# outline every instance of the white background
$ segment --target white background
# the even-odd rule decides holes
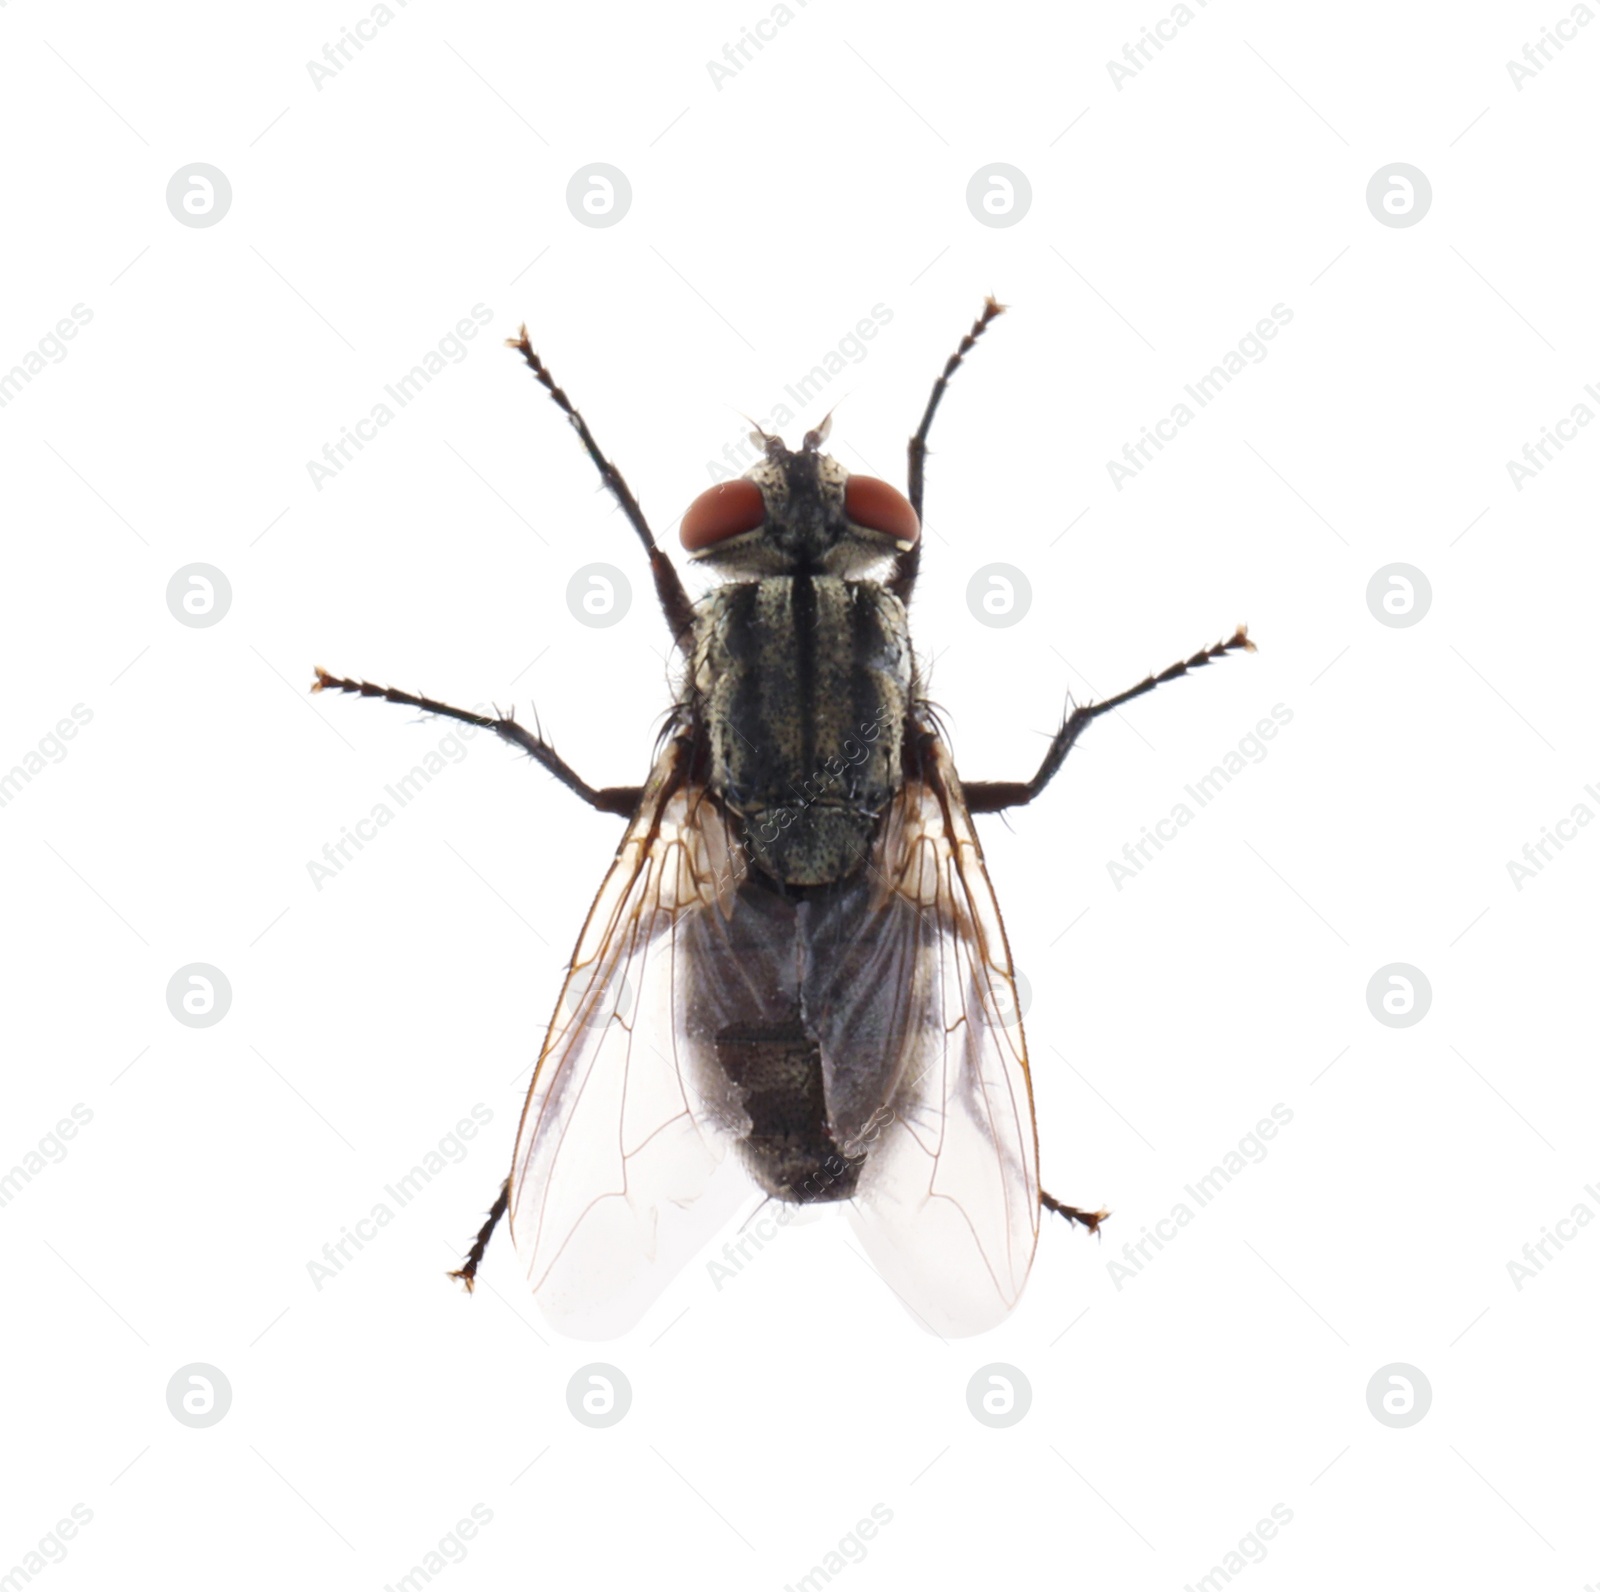
[[[17,0],[0,10],[5,255],[0,370],[82,303],[94,317],[0,412],[5,548],[0,766],[17,764],[80,702],[93,721],[0,811],[8,944],[0,1171],[20,1162],[78,1102],[94,1119],[0,1210],[6,1340],[0,1574],[80,1502],[93,1514],[44,1585],[384,1587],[403,1576],[478,1503],[494,1517],[441,1578],[450,1587],[793,1585],[879,1503],[893,1513],[846,1584],[1185,1587],[1208,1573],[1278,1503],[1293,1513],[1248,1584],[1570,1588],[1596,1577],[1593,1311],[1600,1233],[1586,1227],[1518,1290],[1506,1266],[1600,1181],[1589,991],[1599,836],[1579,835],[1519,891],[1505,866],[1600,781],[1592,702],[1594,427],[1517,490],[1505,466],[1597,382],[1591,145],[1600,27],[1589,25],[1519,89],[1506,68],[1561,4],[1298,9],[1215,0],[1119,89],[1106,68],[1163,7],[861,9],[815,0],[720,88],[706,69],[762,6],[406,8],[320,89],[307,70],[359,6],[62,8]],[[955,382],[936,428],[915,633],[968,778],[1024,777],[1067,698],[1114,691],[1248,621],[1260,645],[1095,725],[1043,801],[982,831],[1018,963],[1035,991],[1028,1022],[1046,1187],[1116,1211],[1102,1241],[1047,1225],[1022,1306],[987,1338],[944,1344],[907,1318],[830,1218],[786,1233],[721,1290],[691,1265],[631,1338],[597,1347],[553,1337],[523,1293],[502,1233],[472,1300],[445,1281],[505,1172],[521,1096],[568,950],[619,830],[484,736],[319,892],[306,867],[447,732],[394,706],[306,695],[313,665],[531,714],[595,783],[638,782],[669,695],[665,638],[639,550],[563,421],[500,339],[524,320],[666,538],[722,451],[879,304],[893,318],[790,435],[843,395],[832,451],[894,479],[931,380],[990,290],[1011,306]],[[1268,351],[1120,491],[1106,467],[1278,303],[1294,314]],[[1294,715],[1268,751],[1121,890],[1106,867],[1279,702]],[[320,490],[306,467],[478,303],[493,315],[467,352]],[[320,1291],[307,1266],[479,1102],[493,1121]],[[1279,1102],[1293,1123],[1131,1281],[1108,1265]],[[620,625],[585,629],[566,606],[568,578],[592,561],[627,572],[634,602]],[[593,1431],[567,1413],[568,1377],[599,1358],[630,1379],[630,1415]],[[995,160],[1027,174],[1033,205],[1015,227],[980,226],[965,204],[968,179]],[[1364,198],[1373,173],[1399,160],[1427,173],[1434,199],[1420,225],[1381,226]],[[1033,607],[1010,629],[975,622],[966,583],[988,561],[1025,571]],[[628,174],[633,208],[606,230],[573,219],[566,183],[596,160]],[[204,1030],[169,1015],[167,980],[191,961],[226,972],[232,1009]],[[211,629],[175,622],[166,583],[191,561],[226,572],[233,604]],[[201,1431],[168,1414],[168,1378],[194,1361],[225,1373],[232,1409]],[[968,1414],[967,1381],[992,1361],[1026,1374],[1032,1408],[1004,1431]],[[168,212],[168,179],[197,160],[227,174],[232,209],[204,230]],[[1426,572],[1433,606],[1413,628],[1380,625],[1364,593],[1390,562]],[[1426,973],[1432,1009],[1409,1029],[1374,1020],[1366,984],[1391,961]],[[1433,1406],[1406,1430],[1368,1413],[1368,1379],[1394,1361],[1425,1373]]]

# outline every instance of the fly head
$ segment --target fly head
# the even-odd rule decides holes
[[[679,536],[692,558],[732,578],[759,578],[798,574],[821,574],[859,580],[915,544],[920,532],[917,516],[904,496],[885,481],[852,473],[821,449],[830,428],[826,421],[805,436],[799,450],[790,450],[779,437],[758,431],[751,438],[766,450],[764,458],[741,478],[714,485],[699,496],[684,515]]]

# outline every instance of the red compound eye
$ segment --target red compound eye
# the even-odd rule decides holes
[[[852,474],[845,484],[845,509],[850,522],[903,543],[913,543],[918,539],[920,527],[917,516],[909,502],[896,488],[881,480]]]
[[[765,521],[766,511],[762,494],[754,482],[741,478],[716,484],[699,495],[688,508],[681,521],[680,537],[683,547],[690,552],[700,551],[759,527]]]

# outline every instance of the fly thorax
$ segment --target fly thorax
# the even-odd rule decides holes
[[[910,694],[911,658],[904,607],[881,583],[796,573],[719,587],[699,612],[693,676],[696,705],[711,752],[710,783],[734,814],[752,864],[777,881],[797,885],[829,883],[853,875],[863,864],[886,808],[902,783],[902,731]]]

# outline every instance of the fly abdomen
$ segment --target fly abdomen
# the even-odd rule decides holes
[[[851,1198],[863,1160],[844,1156],[827,1124],[822,1058],[817,1043],[797,1020],[767,1027],[730,1027],[715,1034],[715,1056],[725,1076],[740,1094],[751,1128],[739,1144],[750,1172],[768,1194],[791,1202],[804,1203]]]

